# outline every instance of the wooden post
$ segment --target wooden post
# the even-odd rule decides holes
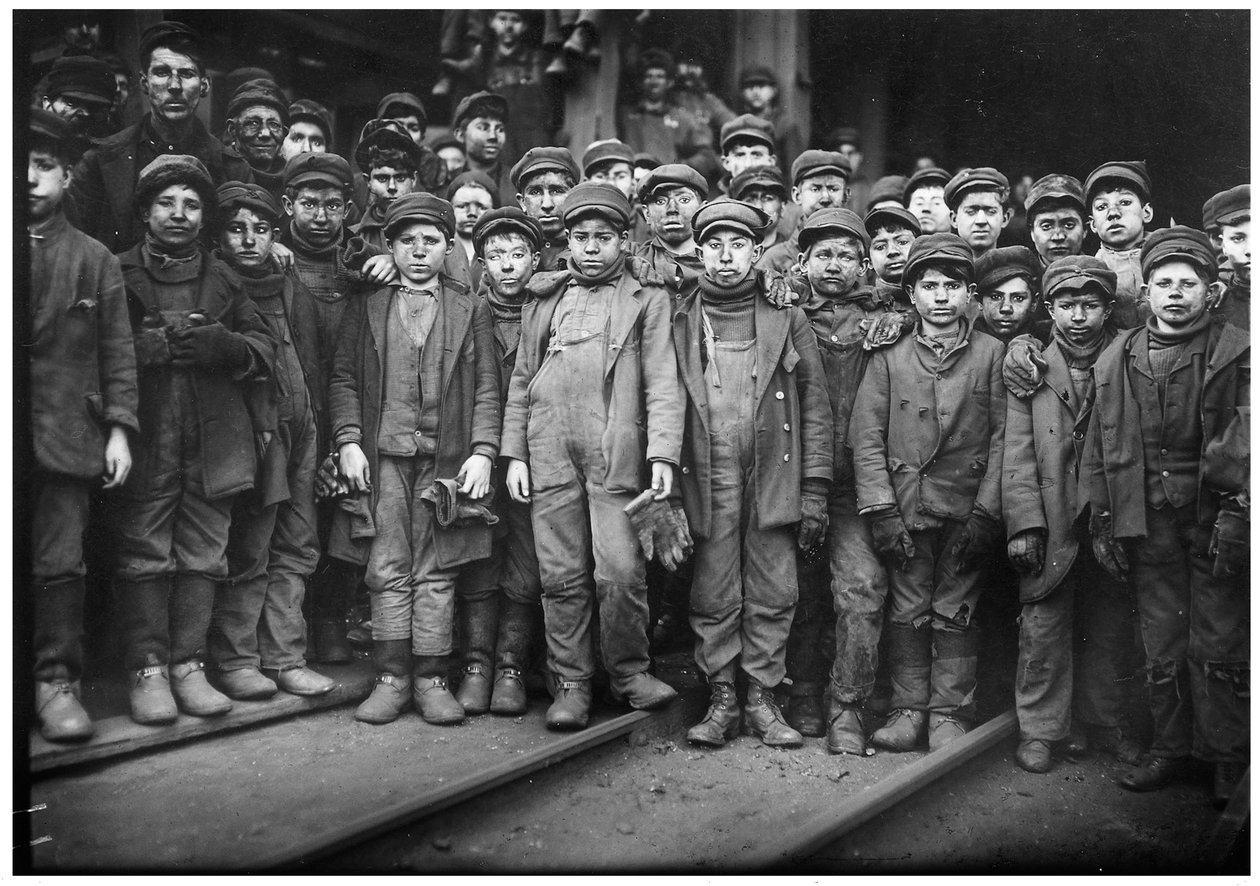
[[[608,11],[600,29],[600,48],[602,56],[597,69],[582,63],[570,62],[575,78],[566,91],[564,131],[569,135],[567,146],[578,159],[588,144],[596,140],[615,137],[617,133],[617,103],[619,79],[621,72],[621,42],[624,23],[624,12]]]

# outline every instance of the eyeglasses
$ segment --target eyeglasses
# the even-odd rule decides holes
[[[257,136],[261,131],[265,127],[270,134],[278,138],[286,132],[287,128],[277,121],[251,117],[236,123],[237,130],[242,136],[249,137]]]

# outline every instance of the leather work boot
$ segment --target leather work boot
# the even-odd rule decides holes
[[[1016,752],[1016,761],[1021,768],[1031,773],[1042,774],[1050,771],[1052,766],[1051,747],[1049,742],[1041,739],[1028,739],[1019,741]]]
[[[589,712],[591,704],[591,688],[589,679],[577,681],[560,681],[556,684],[555,697],[546,714],[546,728],[557,730],[580,730],[586,728],[589,720]]]
[[[1136,792],[1149,792],[1158,790],[1168,785],[1181,774],[1185,766],[1185,758],[1148,757],[1139,766],[1122,777],[1118,783],[1124,789]]]
[[[1212,796],[1212,805],[1218,809],[1225,809],[1239,785],[1248,767],[1247,763],[1240,761],[1217,762],[1214,767],[1214,772]]]
[[[495,649],[495,667],[490,706],[491,712],[498,715],[516,716],[526,712],[528,703],[525,683],[522,675],[528,662],[535,618],[538,611],[537,606],[506,598],[501,601]]]
[[[738,734],[741,715],[733,683],[720,681],[710,683],[710,702],[704,718],[687,732],[687,740],[692,744],[710,747],[721,747]]]
[[[466,712],[447,687],[447,656],[413,656],[411,693],[414,706],[425,721],[437,725],[448,725],[462,722]]]
[[[191,715],[202,717],[218,716],[229,712],[232,708],[231,699],[209,685],[206,677],[203,662],[198,658],[170,665],[169,670],[171,690],[179,710]]]
[[[914,750],[923,739],[927,720],[925,711],[906,709],[895,709],[890,715],[885,725],[871,736],[871,743],[878,747],[888,750],[901,752]]]
[[[750,681],[747,698],[743,711],[745,725],[748,731],[760,738],[763,744],[773,747],[800,747],[803,743],[802,735],[786,723],[776,702],[772,690]]]
[[[378,674],[371,693],[357,708],[354,716],[357,721],[378,725],[393,722],[411,703],[410,640],[379,640],[373,642],[373,658]]]
[[[970,723],[956,716],[932,712],[929,716],[928,738],[930,751],[939,750],[952,741],[965,735],[971,728]]]
[[[274,696],[278,690],[278,686],[257,668],[248,667],[223,671],[219,671],[214,674],[214,682],[220,691],[233,700],[261,700]]]
[[[526,712],[528,705],[526,687],[520,670],[512,667],[500,667],[495,669],[495,677],[492,689],[490,711],[496,715],[517,716]]]
[[[627,678],[610,678],[610,693],[615,703],[628,703],[631,708],[638,710],[648,710],[663,707],[676,698],[678,693],[669,685],[645,672],[633,675]]]
[[[264,675],[274,680],[280,689],[291,694],[301,696],[317,696],[326,694],[337,686],[336,681],[304,666],[297,666],[281,669],[263,669]]]
[[[178,716],[178,710],[170,688],[167,665],[159,664],[156,656],[148,656],[144,667],[132,672],[129,698],[131,717],[135,722],[145,725],[161,725],[174,723]]]
[[[91,737],[94,731],[93,724],[79,701],[80,685],[78,681],[57,680],[50,682],[38,681],[35,685],[35,710],[40,723],[40,733],[47,740],[57,742],[83,741]]]
[[[833,713],[826,734],[826,746],[829,753],[836,754],[844,753],[861,756],[866,753],[866,735],[859,708],[853,705],[833,703]]]
[[[827,734],[827,729],[822,696],[822,689],[818,684],[802,682],[792,686],[789,692],[789,702],[786,709],[786,722],[804,736],[819,737]]]
[[[456,697],[466,714],[485,714],[490,708],[492,685],[490,677],[491,663],[494,657],[499,617],[499,598],[496,590],[493,595],[483,599],[462,599],[455,601],[460,625],[461,649],[463,662],[462,677]]]
[[[1088,731],[1092,736],[1092,745],[1101,752],[1111,755],[1120,762],[1136,766],[1145,752],[1140,743],[1126,735],[1120,727],[1089,726]]]
[[[490,710],[493,685],[487,673],[487,668],[478,662],[464,667],[459,688],[455,696],[464,711],[468,714],[483,714]]]

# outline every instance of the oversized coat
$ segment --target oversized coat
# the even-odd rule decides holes
[[[499,449],[501,412],[493,330],[488,306],[459,282],[442,277],[439,315],[424,347],[442,347],[440,407],[435,458],[435,477],[446,479],[455,477],[468,457],[477,452],[495,460]],[[351,301],[343,318],[329,388],[328,401],[334,448],[353,442],[362,447],[373,477],[379,476],[378,436],[384,393],[383,381],[388,314],[396,289],[388,286]],[[437,531],[438,561],[445,568],[490,556],[491,534],[489,525]],[[343,543],[328,552],[333,556],[353,562],[366,562],[370,539]],[[370,497],[371,513],[375,513],[378,496],[375,484]],[[349,531],[333,531],[334,539],[349,539]],[[348,521],[349,515],[339,510],[337,521]]]
[[[603,394],[607,423],[601,438],[606,474],[600,479],[605,491],[639,493],[650,485],[648,461],[661,461],[678,466],[682,442],[684,407],[670,332],[671,298],[663,288],[640,285],[627,270],[615,281],[608,334],[605,343]],[[530,386],[545,357],[555,311],[566,286],[567,275],[561,275],[555,287],[527,302],[522,311],[522,328],[504,416],[502,456],[528,462],[530,455],[527,440]]]
[[[1122,332],[1095,363],[1096,403],[1091,419],[1090,432],[1094,452],[1091,459],[1090,498],[1095,512],[1110,511],[1115,538],[1144,538],[1146,533],[1145,459],[1138,403],[1131,384],[1130,368],[1136,354],[1150,346],[1146,325]],[[1200,416],[1203,433],[1202,452],[1236,465],[1245,464],[1248,452],[1227,452],[1233,446],[1245,445],[1243,435],[1226,435],[1226,431],[1249,406],[1250,351],[1248,333],[1229,323],[1210,324]],[[1201,458],[1199,466],[1198,522],[1208,525],[1215,521],[1221,493],[1237,493],[1243,488],[1213,489],[1206,476],[1213,459]]]
[[[756,351],[754,487],[760,530],[792,524],[801,520],[801,480],[805,478],[831,483],[833,467],[833,416],[824,372],[814,333],[804,312],[797,307],[777,308],[764,298],[755,297]],[[687,397],[681,485],[684,506],[693,536],[708,538],[711,521],[711,451],[709,431],[708,392],[701,363],[702,315],[698,288],[679,303],[674,314],[674,343]]]

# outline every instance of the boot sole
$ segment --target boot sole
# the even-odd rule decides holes
[[[64,732],[55,732],[41,727],[40,734],[47,741],[59,743],[71,743],[87,741],[94,735],[94,729],[90,726],[85,730],[76,730]]]
[[[589,721],[585,720],[580,722],[576,721],[556,721],[548,720],[545,727],[554,731],[579,731],[586,728]]]
[[[828,753],[835,755],[840,755],[845,754],[857,756],[866,756],[866,748],[864,744],[860,749],[851,746],[839,747],[827,742],[826,747]]]
[[[465,716],[454,717],[434,718],[427,717],[421,714],[421,718],[427,723],[434,725],[454,725],[464,722]]]

